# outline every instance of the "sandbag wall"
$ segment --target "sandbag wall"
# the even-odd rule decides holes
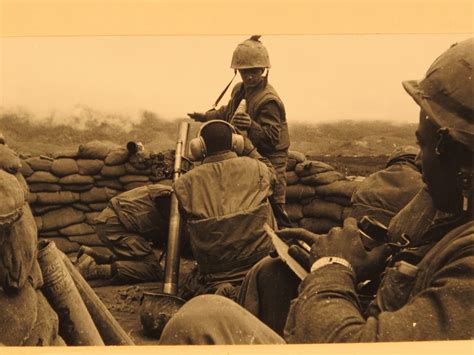
[[[51,156],[30,157],[23,159],[20,171],[26,179],[30,189],[29,200],[38,229],[40,239],[46,238],[55,242],[59,249],[72,256],[77,252],[81,245],[87,245],[103,252],[107,251],[94,231],[94,219],[107,205],[110,199],[121,192],[152,183],[170,184],[171,169],[174,157],[170,151],[163,153],[156,159],[145,154],[130,154],[126,148],[110,142],[92,141],[72,151],[58,152]],[[287,201],[286,208],[291,220],[297,225],[317,233],[325,233],[334,226],[339,226],[350,211],[350,199],[359,182],[350,180],[331,166],[322,162],[307,160],[302,153],[290,151],[287,172]]]
[[[294,224],[319,234],[327,233],[332,227],[341,226],[344,219],[349,215],[351,208],[351,197],[360,182],[348,178],[343,174],[335,170],[331,165],[318,161],[307,160],[303,154],[298,152],[290,151],[286,175],[287,179],[286,201],[286,209],[290,218]]]
[[[121,192],[152,183],[171,183],[167,178],[170,174],[166,167],[172,166],[173,156],[161,154],[155,161],[147,154],[130,154],[127,149],[110,142],[93,141],[79,147],[76,151],[58,152],[51,157],[47,156],[31,157],[23,160],[21,172],[26,179],[30,189],[29,202],[33,212],[38,229],[40,239],[46,238],[55,242],[59,249],[70,255],[74,255],[83,244],[100,250],[104,253],[105,248],[96,234],[93,226],[95,217],[106,207],[110,199]]]

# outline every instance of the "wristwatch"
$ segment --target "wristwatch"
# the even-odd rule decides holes
[[[332,257],[323,257],[314,262],[311,267],[310,272],[312,272],[317,270],[327,265],[332,264],[339,264],[344,266],[349,269],[353,274],[355,272],[354,271],[350,263],[346,260],[342,258],[338,257],[330,256]]]

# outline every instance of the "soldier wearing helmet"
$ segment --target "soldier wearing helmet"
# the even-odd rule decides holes
[[[259,40],[260,36],[253,36],[239,44],[234,51],[230,67],[240,74],[242,81],[234,86],[229,103],[217,109],[213,109],[204,113],[195,112],[188,114],[192,119],[201,122],[218,119],[230,122],[242,133],[247,135],[260,154],[270,160],[277,174],[277,183],[271,200],[273,211],[280,227],[290,227],[291,223],[284,208],[285,200],[286,178],[285,174],[288,157],[288,150],[290,143],[284,104],[275,90],[268,82],[268,71],[271,66],[267,50]],[[238,108],[243,99],[246,103],[246,110],[239,110]],[[223,91],[215,105],[216,106],[226,90]]]
[[[309,266],[310,272],[300,285],[298,298],[292,302],[286,322],[283,339],[241,307],[216,296],[208,296],[189,302],[167,326],[161,340],[165,344],[179,343],[222,344],[356,342],[473,339],[472,323],[474,304],[474,210],[473,205],[474,103],[472,79],[474,63],[474,37],[453,46],[440,56],[430,67],[424,79],[420,81],[407,81],[402,84],[421,108],[417,137],[420,146],[423,178],[434,206],[448,216],[435,220],[422,235],[414,236],[407,235],[408,245],[391,241],[390,257],[386,259],[388,247],[383,246],[367,251],[362,243],[356,220],[352,218],[345,219],[343,228],[334,228],[324,237],[296,229],[281,230],[279,236],[303,239],[312,245],[311,252],[305,256],[299,248],[290,248],[290,253]],[[384,275],[374,300],[365,312],[361,311],[357,290],[358,283],[383,270]],[[186,334],[185,340],[178,334]],[[193,324],[188,323],[192,316]]]

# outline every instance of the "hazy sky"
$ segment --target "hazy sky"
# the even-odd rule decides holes
[[[86,106],[102,112],[137,117],[142,110],[152,110],[164,118],[174,119],[184,117],[187,112],[208,110],[234,73],[229,67],[233,50],[238,43],[250,36],[158,37],[68,37],[0,38],[0,105],[5,109],[23,107],[39,116],[44,116],[55,110],[57,118],[78,111],[77,107]],[[418,108],[401,86],[401,80],[421,79],[432,61],[453,43],[470,37],[465,35],[347,35],[301,36],[263,36],[261,40],[268,49],[272,65],[269,79],[284,101],[289,121],[324,121],[342,119],[376,119],[416,123]],[[227,102],[229,92],[221,102]]]

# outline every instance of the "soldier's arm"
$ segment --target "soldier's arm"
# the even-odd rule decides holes
[[[430,285],[398,310],[391,312],[382,312],[376,317],[363,318],[360,310],[355,289],[356,283],[353,273],[342,265],[334,264],[328,265],[310,274],[301,284],[299,297],[292,306],[287,322],[287,341],[295,343],[401,341],[424,340],[463,339],[472,337],[472,299],[469,295],[474,287],[474,248],[470,246],[461,251],[436,273]],[[471,312],[467,317],[466,312]]]
[[[277,104],[273,101],[269,101],[269,102],[263,105],[258,114],[258,121],[261,123],[258,123],[253,119],[249,131],[249,137],[255,145],[262,141],[272,146],[276,146],[279,142],[280,138],[281,124],[282,114]]]
[[[205,113],[206,121],[215,120],[226,120],[228,108],[228,105],[223,105],[217,109],[212,109],[208,111]]]
[[[243,156],[247,156],[254,159],[258,160],[265,164],[269,169],[271,174],[275,176],[276,176],[276,173],[274,168],[270,161],[265,157],[262,156],[257,150],[252,143],[249,138],[244,136],[244,149],[242,155]]]

